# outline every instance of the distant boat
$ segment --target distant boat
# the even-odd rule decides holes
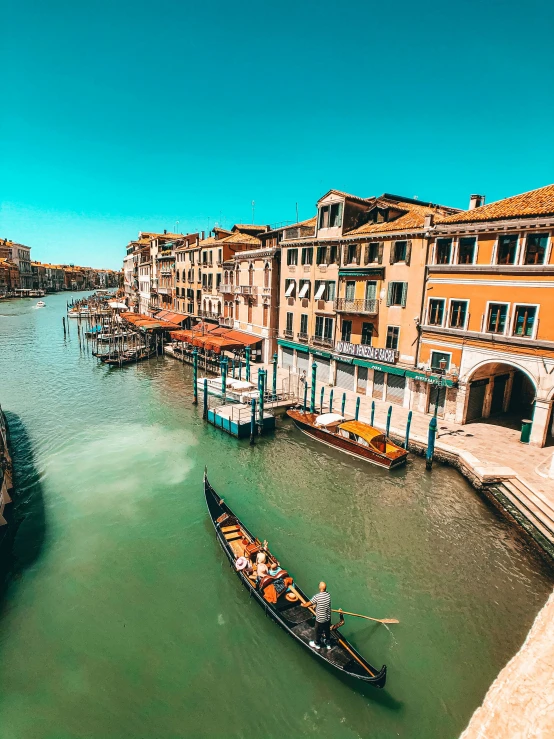
[[[46,303],[45,302],[41,300],[42,301],[38,301],[36,305],[37,308],[45,307],[46,305]]]
[[[291,417],[298,428],[306,434],[327,445],[338,449],[358,458],[365,460],[382,467],[390,469],[406,463],[408,452],[392,442],[382,432],[366,423],[354,420],[347,420],[341,415],[337,413],[328,413],[319,415],[298,409],[289,409],[286,414]]]

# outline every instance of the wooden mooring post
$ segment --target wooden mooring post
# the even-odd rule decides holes
[[[426,469],[431,470],[432,468],[437,428],[437,419],[434,415],[430,421],[429,425],[428,438],[428,445],[426,455]]]
[[[392,410],[392,405],[390,405],[387,413],[386,430],[386,438],[389,438],[390,426],[391,422]]]
[[[193,353],[193,393],[194,397],[193,402],[196,406],[198,403],[198,389],[197,385],[198,377],[198,349],[194,346]],[[184,360],[183,363],[184,366]]]
[[[410,429],[412,417],[412,410],[410,410],[408,414],[406,429],[406,433],[404,447],[407,451],[408,449],[409,441]]]

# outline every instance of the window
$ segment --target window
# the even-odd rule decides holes
[[[445,299],[429,299],[428,316],[428,325],[443,326]]]
[[[216,276],[216,288],[219,288],[221,284],[221,280],[222,276],[221,273],[217,273]]]
[[[356,263],[357,250],[357,246],[355,244],[351,244],[347,246],[346,262],[344,263],[349,264]]]
[[[317,262],[316,262],[318,265],[327,263],[327,247],[325,246],[321,246],[317,248]]]
[[[331,228],[340,227],[342,224],[342,203],[333,203],[330,207],[330,224],[329,224]]]
[[[346,282],[345,293],[345,297],[347,301],[353,301],[355,298],[355,288],[356,282],[354,281],[348,281]]]
[[[253,306],[252,301],[248,300],[248,313],[247,320],[248,324],[251,324],[252,322],[253,310]]]
[[[381,244],[377,242],[366,245],[366,255],[365,264],[376,263],[381,263],[382,259],[382,251]]]
[[[361,344],[370,346],[372,342],[373,326],[372,324],[367,322],[363,322],[362,325]]]
[[[377,281],[367,281],[365,289],[365,301],[373,301],[376,299]]]
[[[459,239],[459,247],[458,264],[470,264],[474,263],[475,253],[476,237],[464,237]]]
[[[269,307],[267,303],[263,303],[263,325],[264,327],[268,325],[268,319]]]
[[[306,299],[310,297],[310,286],[311,284],[309,280],[301,280],[299,286],[299,290],[298,297],[301,298],[306,298]]]
[[[408,283],[402,282],[390,282],[388,286],[387,303],[388,306],[400,306],[405,307],[406,303],[407,291]]]
[[[524,262],[524,264],[545,264],[546,253],[548,242],[548,234],[544,233],[538,234],[531,234],[527,236],[527,241]]]
[[[322,300],[325,293],[326,286],[326,282],[324,281],[316,281],[315,286],[315,294],[314,296],[315,300]]]
[[[293,266],[298,264],[298,249],[288,249],[287,252],[287,265],[289,266]]]
[[[443,370],[446,371],[449,369],[451,355],[447,353],[442,352],[432,351],[431,354],[430,365],[432,370],[437,371]],[[441,362],[445,363],[441,367]]]
[[[352,324],[352,320],[343,320],[342,323],[341,339],[345,342],[350,342],[351,336]]]
[[[302,248],[302,265],[311,265],[313,261],[313,248],[311,247],[305,247],[307,248]]]
[[[327,287],[327,291],[326,298],[324,298],[328,301],[334,301],[336,296],[336,283],[333,281],[329,281],[326,283]]]
[[[338,249],[337,245],[331,245],[330,247],[330,251],[329,264],[333,264],[337,263],[338,259]]]
[[[324,318],[321,316],[316,316],[315,327],[315,338],[319,339],[323,338],[324,324]]]
[[[464,329],[466,325],[467,309],[468,301],[462,300],[452,300],[450,304],[449,326],[452,328]]]
[[[407,246],[407,241],[396,241],[393,246],[393,250],[394,254],[393,259],[394,262],[406,262]]]
[[[504,333],[505,331],[508,305],[504,304],[500,304],[492,303],[489,305],[487,325],[487,331],[491,333]]]
[[[537,306],[517,305],[515,308],[515,312],[513,330],[513,335],[525,337],[533,337],[537,308]]]
[[[221,263],[222,261],[222,249],[218,249],[218,262]]]
[[[296,281],[292,279],[286,279],[285,282],[285,297],[294,297],[294,294],[296,285]]]
[[[452,238],[442,238],[437,240],[436,251],[436,264],[451,264]]]
[[[321,206],[319,213],[319,227],[320,229],[329,227],[329,206]]]
[[[293,313],[291,312],[287,312],[286,317],[286,329],[288,332],[292,332],[293,328]]]
[[[518,239],[518,235],[507,235],[505,236],[500,236],[498,241],[497,264],[515,264]]]
[[[334,322],[332,318],[325,317],[324,322],[324,338],[328,340],[332,340],[333,336],[333,324]]]
[[[300,334],[303,334],[307,336],[308,328],[308,315],[306,314],[301,314],[300,319]]]
[[[397,326],[388,326],[387,329],[386,348],[396,350],[398,349],[399,338],[399,334],[400,328]]]

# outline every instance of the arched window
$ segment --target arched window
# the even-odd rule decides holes
[[[249,266],[248,278],[249,280],[248,284],[251,286],[254,284],[254,268],[252,262]]]
[[[267,287],[266,288],[270,286],[269,282],[270,278],[270,268],[268,263],[266,263],[264,269],[264,287]]]

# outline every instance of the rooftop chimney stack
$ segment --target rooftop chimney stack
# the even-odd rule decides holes
[[[427,228],[431,228],[434,224],[434,215],[433,213],[429,213],[424,216],[424,228],[429,229]]]
[[[476,208],[480,207],[485,204],[485,195],[471,194],[470,199],[469,210],[472,210]]]
[[[167,233],[167,229],[164,229],[164,235],[168,234]]]

